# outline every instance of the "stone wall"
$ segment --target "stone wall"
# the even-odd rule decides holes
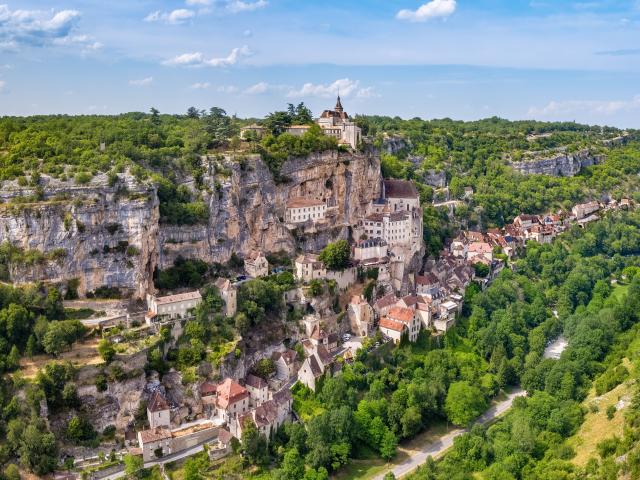
[[[604,160],[604,156],[591,154],[588,150],[582,150],[575,153],[561,153],[548,157],[541,157],[515,162],[509,162],[510,166],[521,173],[526,174],[539,174],[555,176],[573,176],[580,172],[582,168],[594,165],[600,163]]]

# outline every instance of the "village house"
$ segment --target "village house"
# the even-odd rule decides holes
[[[332,372],[334,362],[331,355],[323,345],[314,346],[314,351],[306,358],[298,372],[298,380],[312,390],[315,391],[318,379],[326,373],[331,374]]]
[[[339,95],[333,110],[327,110],[323,111],[316,123],[322,128],[324,134],[336,138],[339,144],[349,145],[353,149],[357,149],[362,139],[361,129],[350,118],[343,108]]]
[[[293,401],[289,388],[285,388],[273,394],[273,398],[265,402],[249,412],[237,418],[233,423],[232,432],[237,438],[241,438],[243,429],[245,428],[248,422],[252,422],[260,433],[269,441],[285,421],[289,420]]]
[[[200,292],[197,290],[195,291],[161,297],[157,297],[151,293],[147,295],[148,312],[145,315],[145,322],[149,325],[154,322],[162,322],[168,320],[188,318],[191,315],[191,311],[200,303],[202,298]]]
[[[579,204],[575,205],[572,209],[572,213],[576,220],[580,220],[600,210],[601,207],[598,201],[592,201],[587,203]]]
[[[158,457],[158,455],[163,456],[170,455],[172,452],[172,437],[170,429],[166,427],[157,427],[147,430],[139,431],[137,435],[139,447],[142,451],[143,461],[150,461]]]
[[[350,323],[351,331],[358,336],[366,337],[372,332],[374,321],[374,310],[362,295],[354,295],[351,299],[347,307],[347,313]]]
[[[386,316],[390,309],[399,301],[398,297],[395,294],[391,293],[384,296],[376,301],[373,306],[374,311],[379,319]]]
[[[406,332],[408,332],[408,328],[406,324],[392,319],[385,316],[380,319],[379,324],[379,329],[381,333],[392,340],[395,344],[399,344],[402,338],[402,335]]]
[[[199,444],[215,439],[218,435],[219,428],[214,422],[207,420],[204,420],[181,425],[179,428],[171,429],[164,427],[158,427],[151,429],[138,432],[138,439],[139,447],[142,451],[143,461],[146,462],[150,461],[189,449]]]
[[[375,260],[384,259],[388,256],[388,249],[387,242],[381,238],[370,238],[372,239],[361,240],[357,242],[353,248],[353,259],[357,261]]]
[[[306,253],[306,254],[298,256],[295,261],[295,278],[300,281],[307,282],[317,279],[322,279],[326,277],[327,273],[326,266],[321,262],[316,254]]]
[[[147,415],[150,427],[152,430],[158,427],[170,427],[170,408],[164,396],[160,390],[155,390],[151,396],[147,406]]]
[[[267,259],[261,251],[251,251],[244,259],[244,267],[246,272],[250,277],[257,278],[267,276],[269,273],[269,264]]]
[[[338,346],[338,335],[335,333],[328,333],[321,329],[319,325],[316,325],[312,331],[310,336],[310,340],[313,345],[317,347],[321,345],[325,348],[330,352],[335,351]]]
[[[484,242],[473,242],[468,245],[467,252],[467,260],[472,263],[485,263],[486,265],[490,265],[493,259],[493,250],[492,246],[488,243]]]
[[[289,199],[286,204],[285,221],[288,223],[303,223],[309,221],[314,222],[325,218],[327,210],[327,206],[325,201],[310,198],[299,197]]]
[[[440,287],[440,281],[437,276],[430,272],[426,272],[425,275],[416,275],[415,280],[415,287],[417,295],[425,295],[434,296],[438,291]]]
[[[272,356],[276,369],[276,378],[283,380],[289,380],[295,376],[297,372],[297,361],[298,353],[293,350],[289,349],[282,352],[275,352]]]
[[[227,279],[220,277],[214,283],[214,285],[218,290],[223,300],[225,308],[225,315],[228,317],[232,317],[236,314],[237,308],[237,290],[235,286]]]
[[[243,415],[250,410],[250,394],[245,388],[230,378],[226,378],[222,383],[217,386],[216,393],[216,401],[217,417],[228,423],[233,418],[239,415]]]
[[[249,392],[250,396],[250,403],[252,406],[256,406],[260,405],[268,400],[269,394],[268,385],[266,381],[262,378],[252,374],[248,374],[245,380],[245,389]]]
[[[513,225],[516,227],[522,229],[527,229],[531,227],[540,223],[540,219],[537,215],[521,214],[514,218]]]
[[[310,125],[291,125],[286,128],[286,133],[296,136],[301,136],[308,132],[311,127]]]
[[[262,137],[265,132],[265,128],[261,126],[256,124],[252,124],[252,125],[241,127],[240,132],[240,138],[243,140],[258,139]]]
[[[398,306],[394,306],[388,311],[387,317],[392,320],[398,321],[406,325],[408,329],[408,337],[409,341],[414,342],[416,341],[420,330],[420,322],[411,308],[405,308]]]

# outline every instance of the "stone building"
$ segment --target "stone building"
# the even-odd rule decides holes
[[[159,427],[166,427],[170,426],[170,408],[163,394],[157,389],[152,395],[147,406],[147,415],[150,427],[152,429]]]
[[[361,129],[350,118],[342,106],[340,97],[338,96],[334,110],[324,110],[317,122],[322,129],[325,135],[336,138],[340,144],[349,145],[353,150],[357,148],[362,139]]]
[[[307,282],[312,280],[325,278],[327,274],[327,270],[323,263],[316,254],[306,253],[306,254],[298,256],[295,261],[295,278],[300,281]]]
[[[240,138],[244,140],[257,139],[261,138],[265,132],[265,128],[261,126],[256,124],[251,125],[240,128]]]
[[[297,372],[297,357],[298,355],[296,351],[289,349],[282,352],[276,352],[272,355],[272,359],[276,367],[276,377],[283,380],[288,380],[294,377]]]
[[[228,318],[234,316],[237,310],[237,290],[235,286],[227,279],[219,277],[214,283],[220,294],[224,302],[225,306],[225,314]]]
[[[268,385],[266,381],[262,378],[252,374],[248,374],[245,380],[245,389],[249,392],[250,396],[250,403],[254,406],[260,405],[268,400],[269,394]]]
[[[310,198],[296,197],[288,200],[286,205],[285,220],[288,223],[303,223],[309,221],[317,221],[325,218],[327,210],[327,206],[325,201]]]
[[[250,394],[245,388],[230,378],[226,378],[222,383],[217,386],[216,393],[216,400],[217,416],[221,419],[228,422],[233,418],[239,415],[243,415],[250,410]]]
[[[244,260],[244,266],[245,270],[250,277],[257,278],[267,276],[269,272],[269,264],[267,259],[261,251],[252,251],[248,253]]]
[[[160,297],[150,294],[147,295],[148,312],[145,315],[145,320],[147,324],[160,321],[181,318],[186,318],[190,316],[191,312],[202,300],[200,293],[198,290],[195,291]]]
[[[358,336],[366,337],[372,332],[374,323],[374,310],[362,295],[356,295],[351,298],[347,308],[347,313],[350,323],[351,331]]]

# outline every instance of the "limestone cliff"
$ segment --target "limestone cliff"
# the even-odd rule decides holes
[[[561,152],[551,156],[536,156],[520,161],[510,161],[509,165],[521,173],[526,174],[540,174],[556,176],[573,176],[580,172],[582,168],[600,163],[604,160],[604,155],[594,155],[587,149],[574,153]]]
[[[259,156],[244,157],[240,162],[228,157],[219,160],[221,174],[212,173],[207,179],[213,190],[208,197],[210,216],[208,224],[189,228],[160,225],[160,264],[163,269],[171,265],[177,256],[201,258],[208,262],[226,262],[235,253],[242,255],[256,248],[268,253],[283,250],[293,254],[297,248],[316,250],[337,239],[349,237],[349,225],[355,224],[359,216],[363,215],[369,202],[380,194],[381,177],[379,156],[374,152],[355,154],[326,152],[286,161],[280,171],[283,181],[277,184],[268,168]],[[287,227],[284,221],[287,198],[302,196],[325,200],[330,209],[326,223],[304,231]]]
[[[118,287],[140,298],[152,285],[152,276],[157,260],[158,200],[153,186],[139,184],[132,176],[123,174],[115,185],[110,186],[105,175],[98,175],[90,183],[81,186],[43,176],[38,191],[34,188],[19,188],[15,182],[5,182],[0,193],[3,202],[0,206],[0,243],[7,241],[24,252],[23,256],[9,265],[11,280],[17,284],[42,280],[54,283],[66,283],[73,278],[78,280],[78,293],[82,295],[102,286]]]

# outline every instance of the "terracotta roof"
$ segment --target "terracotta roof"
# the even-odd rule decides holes
[[[385,296],[376,301],[374,305],[377,308],[384,308],[393,304],[397,303],[398,299],[395,295],[396,294],[389,294]]]
[[[419,196],[415,186],[411,181],[391,179],[384,179],[385,197],[388,198],[418,198]]]
[[[428,272],[421,276],[417,275],[415,280],[417,285],[436,285],[440,282],[436,275],[431,272]]]
[[[189,300],[201,299],[201,293],[197,290],[195,291],[189,292],[161,297],[157,297],[155,301],[157,305],[163,304],[167,304],[179,302]]]
[[[406,324],[410,324],[413,318],[414,314],[412,310],[408,308],[398,307],[392,307],[387,315],[394,320],[402,322]]]
[[[385,328],[391,330],[393,330],[401,333],[406,326],[404,323],[396,321],[387,317],[380,318],[379,324],[380,328]]]
[[[476,253],[490,253],[492,252],[492,248],[490,244],[483,242],[474,242],[469,245],[468,250],[469,252]]]
[[[323,374],[323,370],[320,366],[315,356],[313,355],[309,357],[308,356],[308,361],[311,372],[314,376],[314,377],[318,377],[322,375]]]
[[[139,436],[143,443],[148,443],[171,438],[171,432],[168,428],[164,427],[157,427],[153,429],[145,430],[139,432]]]
[[[200,385],[200,395],[203,396],[208,396],[215,395],[217,390],[217,386],[214,384],[206,381]]]
[[[235,403],[249,396],[249,394],[247,390],[229,377],[217,387],[217,404],[222,408],[227,408],[230,404]]]
[[[286,207],[289,208],[297,208],[317,206],[321,206],[325,205],[325,201],[310,198],[300,197],[295,197],[287,200]]]
[[[409,307],[417,303],[418,301],[418,297],[414,295],[407,295],[403,297],[402,296],[401,301],[408,307]]]
[[[164,396],[160,391],[161,390],[156,390],[152,395],[147,408],[151,412],[157,412],[166,410],[170,410],[166,400]]]
[[[233,437],[233,436],[229,431],[229,430],[222,428],[220,428],[218,432],[218,441],[224,445],[228,445]]]
[[[293,398],[290,389],[285,387],[279,391],[273,394],[273,399],[277,404],[282,405],[289,402],[293,400]]]
[[[218,277],[214,283],[214,285],[220,290],[225,290],[231,287],[232,286],[231,282],[227,279],[222,277]]]
[[[312,127],[309,125],[291,125],[286,129],[308,129]]]
[[[267,382],[262,378],[252,374],[248,374],[245,381],[245,385],[254,388],[258,389],[267,388]]]

